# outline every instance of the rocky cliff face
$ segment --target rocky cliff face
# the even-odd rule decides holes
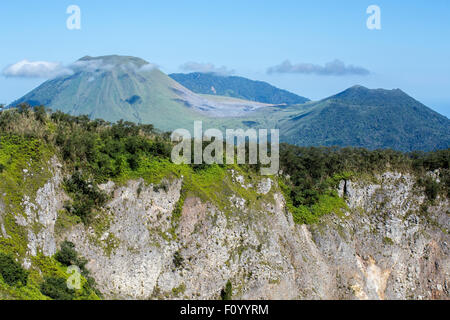
[[[425,198],[421,189],[416,186],[414,176],[405,173],[389,172],[366,179],[342,182],[339,189],[340,196],[345,198],[348,206],[344,213],[326,216],[317,224],[310,226],[295,224],[285,205],[285,201],[275,179],[260,179],[250,181],[232,170],[228,172],[230,179],[250,196],[246,197],[236,193],[227,194],[226,206],[189,195],[184,200],[180,216],[174,220],[173,213],[182,196],[183,178],[163,180],[163,186],[148,185],[142,180],[133,180],[121,185],[110,182],[100,187],[111,195],[111,199],[89,227],[82,224],[64,224],[63,205],[66,196],[61,186],[62,176],[60,167],[55,159],[50,163],[52,178],[32,196],[23,197],[22,204],[26,215],[16,215],[16,223],[26,230],[28,243],[23,265],[32,269],[35,255],[52,256],[65,238],[74,243],[78,252],[89,260],[87,266],[105,298],[114,299],[219,299],[228,281],[232,283],[232,299],[450,299],[450,238],[449,199],[438,197],[433,206],[423,207]],[[4,226],[4,209],[2,208],[0,239],[14,236]]]

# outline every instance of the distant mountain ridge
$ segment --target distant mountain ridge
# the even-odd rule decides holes
[[[399,89],[388,90],[382,89],[370,89],[360,86],[355,86],[338,94],[314,103],[309,106],[310,110],[305,112],[282,119],[280,124],[284,141],[301,145],[350,146],[363,147],[371,149],[388,148],[404,151],[445,149],[450,147],[450,120],[427,107]]]
[[[138,123],[151,124],[162,131],[170,131],[180,128],[192,130],[194,121],[202,120],[204,127],[224,129],[231,128],[279,128],[282,142],[304,146],[351,146],[371,149],[390,148],[402,151],[446,149],[450,147],[450,120],[427,107],[400,90],[370,89],[360,86],[355,86],[335,95],[319,101],[304,101],[302,97],[289,100],[290,94],[267,84],[270,88],[266,94],[256,94],[262,87],[256,85],[256,91],[246,90],[246,99],[231,97],[230,92],[235,92],[235,82],[227,91],[226,84],[231,82],[225,76],[217,94],[197,94],[184,86],[162,72],[153,65],[139,58],[119,56],[87,57],[82,58],[70,66],[74,73],[47,81],[11,105],[14,106],[24,102],[33,105],[44,105],[54,110],[60,110],[73,115],[83,114],[113,122],[121,119]],[[204,75],[199,75],[199,87],[205,86]],[[244,78],[235,77],[253,86],[254,82]],[[247,99],[264,100],[272,103],[255,102]],[[218,79],[218,75],[207,75],[213,79]],[[303,103],[289,104],[296,99]],[[229,96],[220,96],[226,92]]]
[[[223,129],[236,127],[255,128],[278,128],[280,132],[280,141],[301,146],[334,146],[345,147],[350,146],[371,149],[384,149],[388,148],[406,152],[418,150],[425,151],[450,148],[450,120],[427,107],[400,90],[370,89],[360,86],[355,86],[342,92],[319,101],[309,102],[304,104],[287,106],[270,106],[256,110],[252,113],[239,118],[221,119],[212,125]]]
[[[246,100],[278,105],[285,104],[285,105],[300,104],[310,101],[308,98],[303,97],[282,89],[277,88],[265,82],[252,80],[236,76],[224,76],[212,73],[197,73],[182,74],[182,73],[168,75],[173,79],[185,87],[194,92],[200,94],[207,94],[232,97]]]

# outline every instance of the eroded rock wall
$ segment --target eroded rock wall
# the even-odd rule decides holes
[[[326,216],[316,226],[295,225],[285,206],[285,201],[274,179],[266,179],[250,184],[234,172],[229,173],[241,187],[257,195],[256,201],[246,199],[237,194],[229,195],[229,205],[226,209],[193,195],[186,198],[179,219],[173,219],[173,212],[181,196],[183,180],[166,180],[163,188],[145,184],[143,180],[131,181],[120,187],[111,182],[101,187],[111,195],[111,199],[90,227],[78,224],[57,235],[54,234],[54,225],[65,198],[57,165],[53,163],[55,175],[37,194],[35,199],[23,198],[26,216],[17,218],[18,223],[29,228],[29,255],[36,255],[38,251],[49,256],[55,253],[58,243],[66,239],[75,243],[78,252],[89,260],[87,266],[105,297],[112,299],[219,299],[228,281],[232,282],[234,299],[417,299],[450,298],[449,211],[449,199],[438,198],[433,206],[424,209],[424,192],[417,188],[414,177],[408,174],[388,172],[370,180],[349,181],[341,183],[339,194],[347,200],[348,208],[344,214]]]

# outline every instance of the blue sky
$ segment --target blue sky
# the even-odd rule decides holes
[[[115,54],[138,56],[158,65],[166,73],[184,71],[180,66],[190,62],[201,64],[208,63],[243,76],[264,81],[313,99],[325,98],[357,83],[372,88],[400,88],[415,98],[450,118],[450,0],[383,1],[379,0],[313,1],[254,1],[250,0],[206,1],[151,1],[147,0],[113,1],[58,0],[44,1],[15,0],[0,2],[0,70],[21,60],[58,62],[67,65],[85,55],[93,56]],[[369,70],[369,74],[345,74],[267,73],[268,69],[289,60],[293,66],[308,64],[322,66],[337,59],[349,65]],[[13,77],[0,76],[0,103],[8,103],[22,96],[45,80],[41,78]],[[374,4],[381,8],[381,30],[370,30],[366,27],[367,7]],[[74,4],[81,8],[81,30],[66,29],[67,7]]]

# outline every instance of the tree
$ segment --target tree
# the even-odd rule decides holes
[[[75,250],[75,246],[72,242],[66,241],[64,241],[61,246],[61,250],[56,253],[55,258],[55,259],[61,263],[66,266],[77,265],[78,259],[78,255],[76,251]]]
[[[58,300],[73,300],[75,292],[73,289],[69,289],[65,279],[61,278],[51,277],[47,277],[41,285],[40,288],[41,293],[53,299]]]
[[[16,285],[26,285],[28,278],[28,272],[18,263],[9,255],[6,255],[0,252],[0,274],[5,282],[6,283],[11,286]]]
[[[228,280],[225,287],[221,292],[221,299],[225,301],[233,299],[232,298],[232,284],[230,280]]]

